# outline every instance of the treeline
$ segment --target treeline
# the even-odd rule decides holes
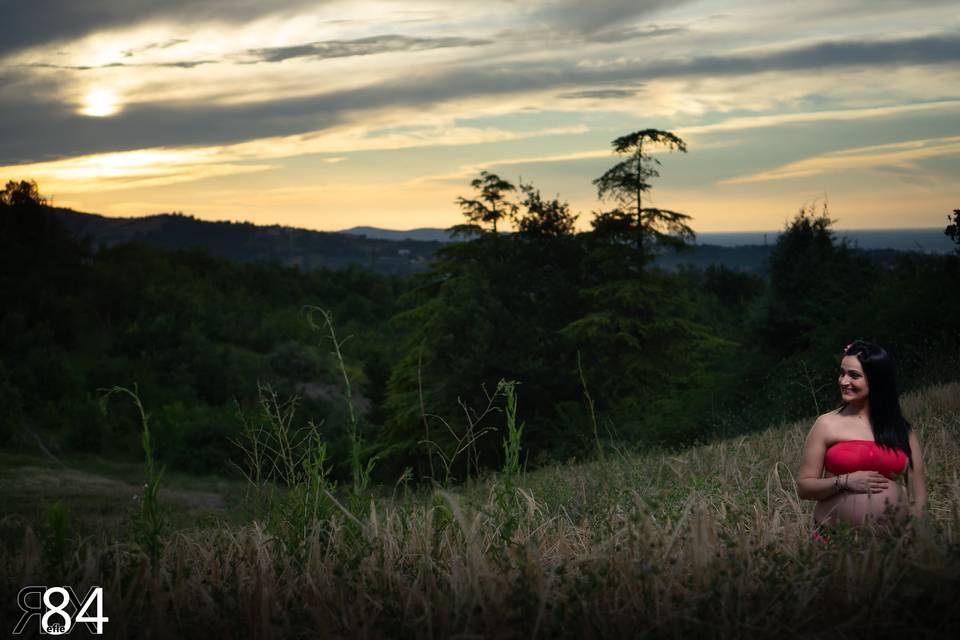
[[[332,310],[344,335],[351,335],[349,368],[371,420],[382,420],[378,413],[392,355],[388,321],[398,310],[396,300],[410,285],[401,278],[374,274],[359,268],[302,272],[291,267],[232,262],[197,251],[167,251],[129,243],[95,251],[62,229],[32,183],[10,183],[0,200],[0,289],[3,295],[0,331],[0,446],[36,446],[37,439],[54,454],[65,451],[93,452],[115,456],[135,456],[140,449],[137,415],[122,403],[112,403],[107,414],[100,405],[101,388],[136,385],[150,414],[159,457],[173,466],[196,472],[222,472],[238,449],[232,442],[242,425],[239,413],[258,410],[258,385],[270,385],[281,398],[302,397],[294,427],[322,419],[335,457],[344,458],[346,428],[337,367],[321,334],[308,325],[301,307],[310,302]]]
[[[651,148],[685,149],[681,139],[649,129],[613,142],[623,160],[594,182],[613,208],[593,215],[589,230],[577,232],[568,204],[486,172],[473,182],[471,195],[460,199],[468,240],[441,248],[429,272],[406,278],[380,276],[358,269],[306,271],[274,265],[237,264],[196,252],[171,252],[127,244],[95,252],[57,226],[32,183],[11,183],[0,200],[0,289],[5,303],[0,319],[0,438],[5,446],[34,447],[37,439],[50,450],[137,455],[136,416],[119,407],[101,411],[98,388],[136,383],[149,412],[159,457],[170,465],[198,472],[223,472],[240,453],[233,443],[245,420],[257,419],[262,386],[270,385],[280,398],[301,397],[292,428],[316,421],[329,445],[335,476],[346,477],[350,445],[343,385],[327,339],[308,324],[305,304],[331,309],[344,352],[358,410],[364,460],[376,457],[375,474],[392,479],[408,467],[418,479],[453,480],[502,463],[504,404],[496,390],[499,380],[516,380],[526,464],[610,454],[612,446],[681,446],[704,439],[741,433],[835,406],[835,363],[843,346],[856,338],[874,339],[894,352],[905,389],[956,377],[960,348],[960,261],[957,257],[904,254],[891,266],[874,264],[832,237],[828,212],[805,209],[788,225],[772,250],[767,279],[718,267],[665,272],[650,265],[658,251],[681,249],[692,237],[687,215],[643,205],[657,166]],[[508,219],[516,232],[501,232]]]

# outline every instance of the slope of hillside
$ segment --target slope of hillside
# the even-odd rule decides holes
[[[137,242],[162,249],[183,249],[202,248],[216,256],[243,262],[273,262],[306,270],[318,268],[340,268],[353,264],[381,273],[406,274],[425,269],[434,252],[443,244],[436,241],[403,240],[394,241],[340,233],[332,233],[278,226],[261,226],[243,222],[210,222],[179,214],[161,214],[139,218],[114,218],[62,209],[53,209],[58,219],[72,233],[89,238],[94,246],[109,246],[129,242]]]
[[[66,556],[56,542],[39,544],[32,530],[8,518],[3,520],[0,590],[9,595],[24,584],[41,584],[56,572],[55,584],[105,584],[106,611],[116,638],[148,627],[154,637],[204,638],[214,628],[225,637],[289,638],[316,635],[422,638],[468,637],[873,637],[948,637],[960,619],[955,603],[960,591],[960,490],[955,477],[960,455],[960,384],[952,383],[905,396],[904,407],[923,444],[929,494],[929,518],[891,521],[856,532],[836,532],[827,545],[810,540],[812,503],[797,499],[793,475],[810,419],[676,453],[636,455],[612,450],[593,462],[560,465],[520,477],[513,489],[502,475],[447,490],[407,494],[403,478],[370,505],[354,507],[332,496],[317,521],[288,546],[293,513],[282,511],[239,528],[208,521],[204,528],[167,534],[156,566],[131,544],[117,545],[117,529],[71,541]],[[39,523],[41,540],[51,540],[50,524]],[[2,612],[11,617],[14,600],[7,598]],[[53,479],[58,472],[48,469],[40,478]]]

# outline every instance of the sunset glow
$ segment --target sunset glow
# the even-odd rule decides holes
[[[0,45],[5,81],[0,88],[0,179],[36,178],[44,192],[81,210],[129,217],[176,209],[213,219],[245,219],[326,229],[362,224],[394,228],[449,226],[461,220],[454,202],[481,169],[529,182],[570,202],[586,226],[590,212],[602,208],[591,182],[615,161],[608,144],[617,136],[646,127],[674,131],[688,142],[689,154],[667,156],[651,197],[659,205],[690,213],[696,231],[775,229],[805,201],[827,194],[844,228],[940,226],[950,206],[960,206],[960,64],[960,20],[951,4],[932,0],[903,5],[888,2],[730,3],[708,0],[672,3],[607,0],[589,6],[563,0],[450,4],[439,0],[339,2],[228,3],[176,1],[168,3],[99,3],[100,13],[63,1],[64,20],[44,23],[28,3],[13,8],[9,28],[17,34]]]
[[[107,117],[116,114],[119,110],[118,100],[116,95],[111,91],[104,89],[95,89],[88,92],[84,98],[83,108],[80,111],[81,114],[92,117]]]

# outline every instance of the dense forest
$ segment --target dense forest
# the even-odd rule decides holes
[[[437,247],[429,268],[419,273],[386,276],[354,266],[336,270],[233,261],[198,250],[176,251],[129,243],[97,248],[66,230],[32,181],[10,182],[0,197],[0,407],[0,446],[136,458],[139,452],[138,418],[133,408],[102,403],[103,388],[135,386],[150,416],[158,458],[169,466],[197,473],[229,473],[243,455],[235,440],[272,405],[290,417],[291,430],[314,424],[328,446],[334,477],[347,478],[352,453],[371,465],[375,477],[394,479],[408,468],[416,480],[455,481],[502,465],[506,399],[501,381],[515,381],[524,465],[601,456],[615,447],[680,447],[823,411],[835,405],[834,370],[842,346],[857,338],[876,340],[895,354],[901,386],[907,389],[955,378],[960,358],[960,256],[904,253],[881,263],[835,239],[827,209],[802,208],[775,241],[764,277],[716,265],[665,270],[653,262],[658,254],[684,250],[694,237],[690,217],[644,204],[658,165],[652,150],[686,151],[683,141],[667,132],[646,129],[613,141],[622,161],[594,181],[607,210],[594,213],[587,230],[578,231],[570,207],[558,198],[545,198],[536,187],[483,172],[457,202],[464,214],[463,241]],[[959,209],[945,231],[958,242]],[[330,312],[335,338],[315,308]]]

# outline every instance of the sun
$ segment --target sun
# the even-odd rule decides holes
[[[116,114],[120,109],[117,96],[113,91],[106,89],[99,88],[93,89],[86,94],[83,100],[83,106],[79,113],[92,117],[107,117]]]

